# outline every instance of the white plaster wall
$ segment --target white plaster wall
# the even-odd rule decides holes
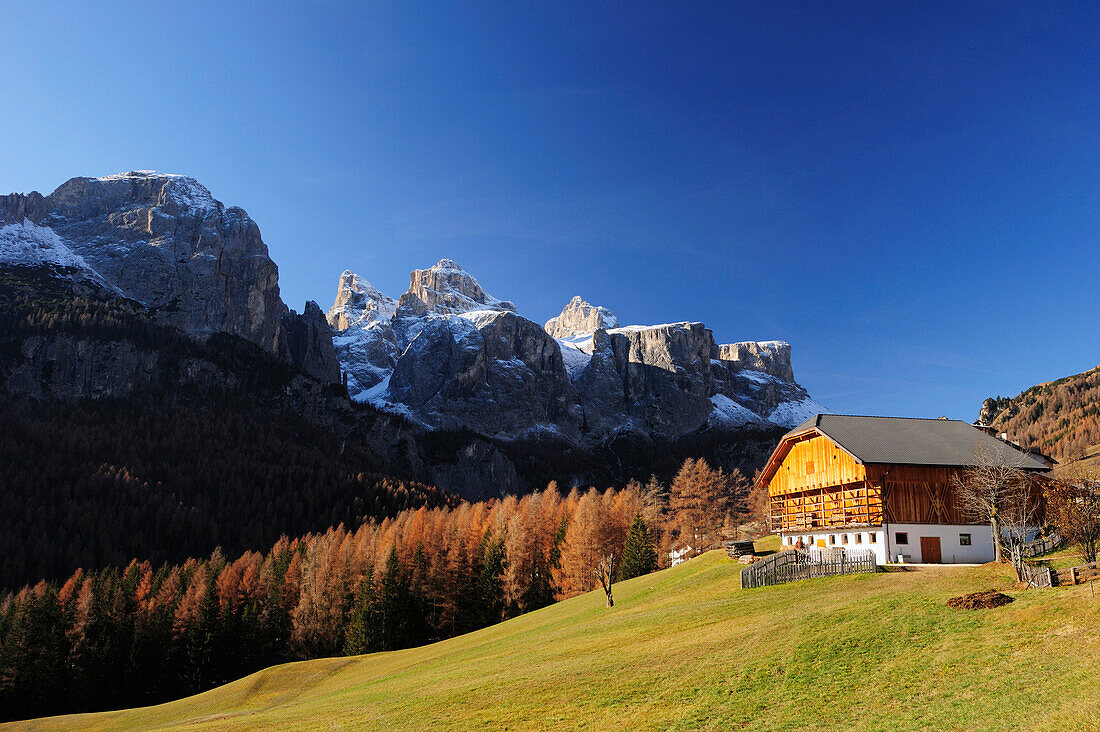
[[[801,533],[780,533],[781,541],[784,548],[791,546],[801,537],[808,547],[817,547],[819,539],[823,541],[826,548],[842,548],[855,552],[873,551],[876,556],[876,561],[880,564],[887,562],[884,533],[882,527],[871,527],[862,529],[836,530],[829,532]],[[848,543],[843,543],[846,535]],[[835,539],[835,543],[830,542]]]
[[[986,526],[927,524],[910,524],[892,523],[887,526],[889,534],[890,561],[896,561],[898,553],[912,557],[906,561],[914,563],[924,562],[920,548],[920,537],[938,537],[940,541],[940,549],[943,563],[982,563],[993,561],[994,555],[991,528]],[[908,533],[908,543],[904,545],[897,544],[896,537],[899,532]],[[964,533],[971,535],[971,546],[961,546],[960,535]]]
[[[808,547],[816,547],[819,540],[824,540],[826,547],[840,547],[855,551],[873,551],[879,564],[896,562],[899,554],[907,555],[906,561],[910,563],[923,563],[920,547],[920,537],[936,537],[940,539],[942,563],[984,563],[994,560],[991,529],[987,526],[923,524],[890,524],[886,526],[825,532],[803,533],[780,533],[781,542],[784,547],[792,546],[800,536]],[[898,545],[895,537],[899,531],[908,534],[908,544]],[[963,546],[960,542],[960,536],[963,532],[971,535],[971,546]],[[860,540],[857,544],[857,534]]]

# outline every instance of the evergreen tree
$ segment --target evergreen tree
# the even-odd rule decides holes
[[[406,647],[408,643],[409,609],[409,589],[397,556],[396,550],[392,547],[387,558],[386,567],[382,577],[376,612],[378,635],[378,649],[383,650],[393,650]]]
[[[367,572],[361,581],[352,607],[350,611],[343,650],[344,655],[358,655],[369,652],[376,648],[377,642],[375,635],[375,591],[373,573],[373,569],[368,567]]]
[[[657,569],[657,555],[652,542],[651,533],[641,514],[635,516],[626,540],[618,568],[618,580],[624,580],[650,573]]]

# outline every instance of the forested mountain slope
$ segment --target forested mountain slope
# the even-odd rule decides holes
[[[1026,447],[1034,447],[1062,462],[1080,458],[1088,447],[1100,443],[1100,366],[1085,372],[1031,387],[1014,398],[997,397],[984,400],[979,419],[1008,434]]]
[[[67,272],[44,266],[0,268],[0,507],[0,587],[66,576],[79,566],[90,569],[141,557],[157,562],[207,554],[218,545],[231,552],[265,547],[284,533],[293,535],[392,515],[402,508],[442,504],[451,499],[428,485],[382,477],[378,472],[387,469],[369,429],[378,418],[387,425],[385,442],[398,450],[406,440],[398,420],[349,403],[338,384],[324,384],[242,337],[218,332],[202,342],[152,317],[141,304],[128,299],[103,297],[99,288],[77,295]]]

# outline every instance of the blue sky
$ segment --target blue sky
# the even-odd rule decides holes
[[[407,287],[409,270],[451,257],[540,323],[576,294],[613,309],[627,323],[704,320],[720,342],[779,338],[793,343],[796,378],[834,412],[974,418],[983,398],[1090,368],[1100,362],[1100,253],[1100,77],[1095,40],[1100,36],[1100,6],[1027,3],[556,3],[539,10],[512,3],[111,3],[17,3],[6,8],[1,38],[0,191],[49,191],[70,177],[145,168],[194,175],[225,203],[242,206],[255,218],[280,269],[284,299],[299,311],[306,298],[331,306],[337,274],[350,267],[395,297]]]

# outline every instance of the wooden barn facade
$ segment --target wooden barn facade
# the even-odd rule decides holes
[[[820,414],[789,432],[780,441],[757,481],[768,489],[772,527],[786,546],[802,541],[804,546],[873,551],[881,564],[900,560],[917,563],[964,563],[992,561],[994,553],[990,526],[973,523],[964,513],[951,486],[953,477],[974,464],[977,454],[1000,455],[1028,472],[1043,473],[1050,468],[1040,457],[1018,449],[966,423],[957,420],[872,417]]]

